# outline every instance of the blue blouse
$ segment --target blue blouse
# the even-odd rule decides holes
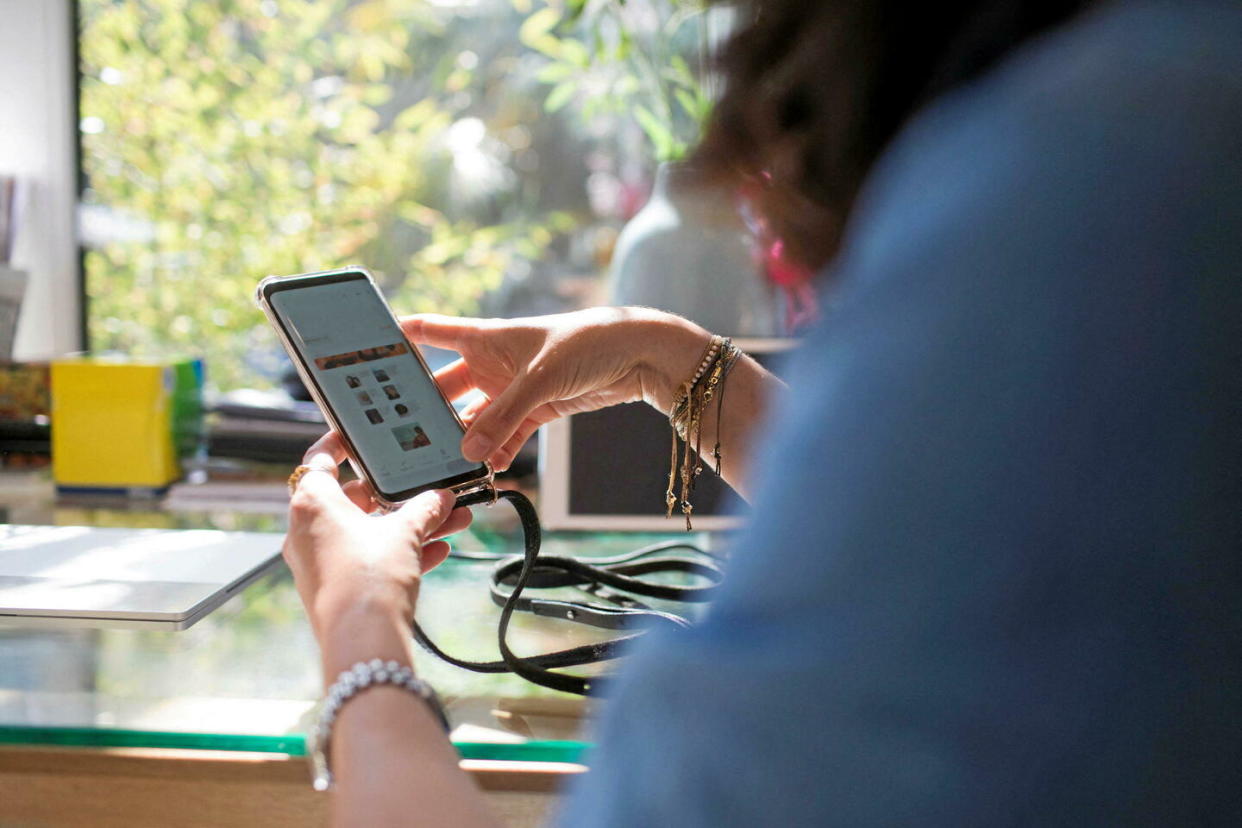
[[[756,459],[761,475],[750,528],[736,539],[729,578],[706,620],[691,631],[651,633],[619,672],[589,762],[560,816],[565,826],[1242,824],[1242,3],[1118,2],[1028,45],[999,68],[921,112],[889,148],[868,182],[832,276],[831,313],[807,338],[792,372],[792,405],[775,419]]]

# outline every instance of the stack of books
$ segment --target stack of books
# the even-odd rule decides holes
[[[281,392],[237,391],[224,394],[209,406],[208,431],[208,454],[213,457],[227,457],[269,463],[296,465],[308,447],[329,429],[316,403],[294,400]]]
[[[0,367],[0,466],[5,468],[42,466],[47,465],[50,454],[50,371],[48,363],[2,363]]]

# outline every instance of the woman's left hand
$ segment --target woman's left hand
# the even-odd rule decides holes
[[[413,618],[421,575],[443,561],[449,552],[448,543],[438,539],[466,528],[472,519],[468,508],[453,509],[454,495],[446,491],[425,492],[388,515],[374,516],[367,513],[373,508],[365,489],[348,483],[344,490],[337,480],[337,468],[345,455],[338,436],[331,432],[309,449],[303,462],[313,469],[302,476],[291,499],[289,529],[283,551],[321,647],[326,680],[357,661],[377,658],[411,664],[409,625]]]

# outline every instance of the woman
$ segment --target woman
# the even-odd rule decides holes
[[[754,499],[752,526],[737,542],[729,577],[707,619],[691,631],[653,633],[617,674],[587,773],[567,801],[565,825],[1228,823],[1242,817],[1242,565],[1242,415],[1242,294],[1236,264],[1242,260],[1242,11],[1235,2],[976,2],[911,8],[891,2],[754,0],[722,62],[728,83],[699,160],[722,176],[767,181],[765,215],[803,262],[827,268],[823,286],[833,310],[800,350],[788,393],[751,361],[735,367],[720,430],[726,478]],[[703,354],[708,332],[655,311],[602,310],[514,322],[415,317],[405,321],[410,340],[458,349],[464,358],[439,376],[451,397],[477,387],[492,401],[473,413],[463,452],[504,466],[539,423],[572,412],[643,398],[664,412]],[[426,493],[385,518],[367,517],[367,492],[334,480],[341,449],[331,436],[313,449],[293,504],[286,552],[322,647],[325,677],[374,656],[410,664],[409,630],[420,574],[447,554],[443,538],[470,520],[445,493]],[[489,818],[426,705],[409,693],[380,686],[347,702],[333,732],[337,821],[365,824],[487,825]],[[755,424],[773,399],[772,423],[760,439]],[[709,412],[702,443],[713,445],[718,424]]]

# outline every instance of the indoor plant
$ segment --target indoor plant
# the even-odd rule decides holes
[[[616,303],[658,307],[692,318],[712,330],[734,335],[769,336],[782,332],[775,288],[759,276],[762,258],[753,227],[745,219],[741,196],[707,181],[684,161],[699,137],[712,108],[716,84],[707,57],[729,27],[729,11],[683,0],[572,0],[565,6],[544,6],[531,14],[522,27],[521,40],[548,60],[538,77],[550,86],[545,105],[550,112],[573,106],[588,125],[604,130],[637,126],[646,140],[646,154],[655,167],[650,197],[619,233],[611,262],[610,298]]]

